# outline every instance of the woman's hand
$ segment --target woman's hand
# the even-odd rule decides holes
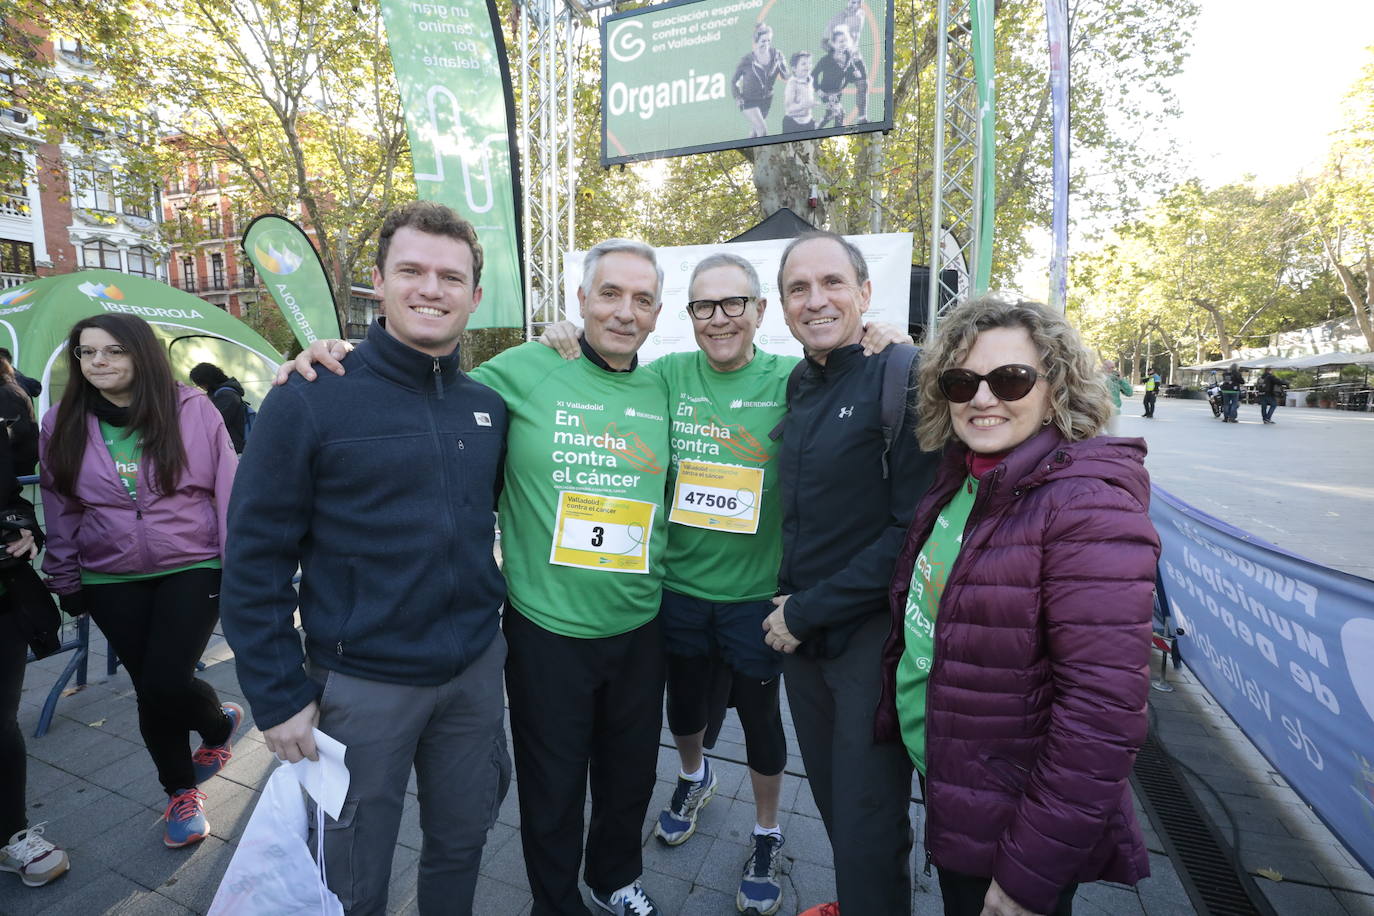
[[[5,544],[5,550],[10,556],[21,557],[30,561],[38,555],[38,549],[32,532],[27,529],[19,529],[19,538]]]
[[[1000,887],[997,882],[993,880],[984,898],[984,904],[980,916],[1038,916],[1031,911],[1021,906],[1009,897]]]
[[[339,338],[314,341],[293,360],[283,363],[279,368],[273,382],[275,387],[285,384],[293,372],[299,374],[308,381],[314,381],[317,376],[312,364],[317,363],[337,375],[345,375],[341,360],[354,349],[352,344]]]

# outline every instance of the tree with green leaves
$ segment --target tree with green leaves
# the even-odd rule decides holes
[[[1374,351],[1374,214],[1370,211],[1374,197],[1374,47],[1360,75],[1345,97],[1343,127],[1336,133],[1324,172],[1315,181],[1303,181],[1304,200],[1300,208],[1309,221],[1328,261],[1339,277],[1343,294],[1365,338],[1367,348]]]

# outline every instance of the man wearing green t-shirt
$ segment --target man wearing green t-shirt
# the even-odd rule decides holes
[[[649,916],[660,913],[639,882],[642,871],[641,830],[655,782],[664,678],[658,615],[667,538],[663,499],[669,452],[667,397],[662,378],[638,369],[637,351],[657,322],[663,276],[651,247],[616,238],[589,250],[577,298],[586,329],[582,359],[570,361],[534,342],[505,351],[473,371],[474,378],[501,393],[509,409],[508,456],[500,512],[509,601],[503,624],[510,648],[506,674],[521,815],[521,837],[536,915],[585,913],[576,880],[583,853],[583,809],[589,771],[593,804],[583,874],[598,907],[623,916]]]

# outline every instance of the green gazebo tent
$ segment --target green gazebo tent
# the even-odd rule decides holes
[[[201,299],[154,280],[108,270],[91,269],[37,280],[0,291],[0,345],[9,348],[20,371],[43,382],[44,390],[39,403],[40,414],[59,398],[66,385],[66,362],[61,357],[71,325],[82,318],[105,312],[122,312],[143,317],[166,344],[176,379],[187,383],[190,368],[200,362],[212,362],[241,382],[250,401],[261,405],[281,356],[264,338],[225,311]]]

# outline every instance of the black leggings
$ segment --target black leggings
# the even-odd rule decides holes
[[[8,611],[8,596],[0,596],[0,666],[0,775],[0,835],[0,845],[8,843],[10,837],[27,826],[25,805],[26,771],[26,751],[24,739],[17,719],[26,665],[28,647],[14,622],[14,615]]]
[[[212,686],[195,677],[195,668],[217,621],[221,570],[197,568],[147,580],[84,586],[92,617],[130,674],[137,696],[140,730],[166,792],[194,787],[195,781],[189,746],[189,731],[197,731],[208,746],[227,742],[231,725]]]
[[[731,694],[745,735],[746,753],[749,768],[764,776],[772,776],[782,772],[786,763],[786,740],[782,725],[779,702],[779,677],[764,682],[733,671]],[[692,735],[706,728],[708,722],[713,669],[708,658],[681,656],[667,653],[667,715],[670,729],[674,735]]]

